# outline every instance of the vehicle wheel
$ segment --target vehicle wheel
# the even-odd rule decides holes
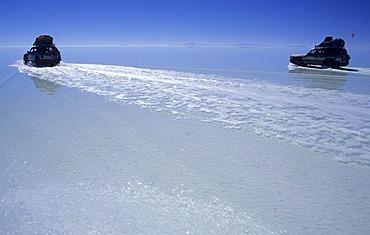
[[[25,55],[24,54],[23,60],[25,65],[27,65],[29,61],[27,56]]]
[[[335,60],[331,59],[327,59],[329,60],[325,60],[323,64],[323,67],[330,68],[334,68],[332,69],[338,68],[338,66]]]
[[[297,58],[295,59],[294,59],[293,63],[299,66],[304,66],[304,64],[302,58]]]
[[[37,55],[35,58],[35,64],[36,66],[40,66],[40,59]]]

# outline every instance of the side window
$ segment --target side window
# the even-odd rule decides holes
[[[322,55],[323,54],[323,50],[321,49],[313,49],[315,50],[311,50],[308,54],[308,55],[315,56]]]
[[[318,52],[317,51],[316,49],[309,51],[307,55],[313,56],[314,55]]]
[[[326,55],[325,54],[325,50],[323,49],[315,49],[313,53],[313,55],[318,56]]]

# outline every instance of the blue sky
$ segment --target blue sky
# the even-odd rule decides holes
[[[31,45],[35,37],[41,34],[49,34],[53,36],[57,45],[67,45],[86,44],[90,45],[103,44],[152,44],[191,43],[249,43],[295,45],[311,45],[319,43],[326,35],[343,38],[348,42],[351,37],[351,30],[355,32],[356,36],[353,45],[370,47],[370,31],[368,27],[370,20],[370,1],[346,1],[342,0],[330,1],[315,0],[307,1],[296,1],[234,0],[94,0],[78,0],[74,1],[62,0],[47,1],[43,0],[32,1],[28,0],[2,0],[0,8],[0,46],[13,45]]]

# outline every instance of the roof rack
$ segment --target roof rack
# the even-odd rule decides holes
[[[333,39],[333,37],[332,36],[329,36],[325,37],[324,41],[319,44],[320,45],[315,45],[315,48],[344,48],[345,42],[343,39],[339,38]]]
[[[49,35],[41,35],[36,38],[34,43],[32,44],[35,46],[55,46],[53,42],[53,37]]]

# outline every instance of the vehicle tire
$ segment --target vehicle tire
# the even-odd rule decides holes
[[[29,61],[27,56],[25,55],[24,54],[23,60],[25,65],[27,65]]]
[[[35,59],[34,63],[35,61],[35,66],[38,66],[36,67],[40,66],[41,62],[40,64],[40,59],[37,55],[35,58]]]
[[[335,60],[331,59],[328,59],[323,62],[323,67],[330,68],[334,68],[332,69],[338,68],[337,62]]]
[[[293,64],[300,66],[304,66],[304,64],[302,58],[294,58],[292,61]]]
[[[57,57],[58,61],[57,59],[57,64],[59,64],[60,63],[62,59],[61,58],[61,54],[60,53],[56,54],[59,55]]]

